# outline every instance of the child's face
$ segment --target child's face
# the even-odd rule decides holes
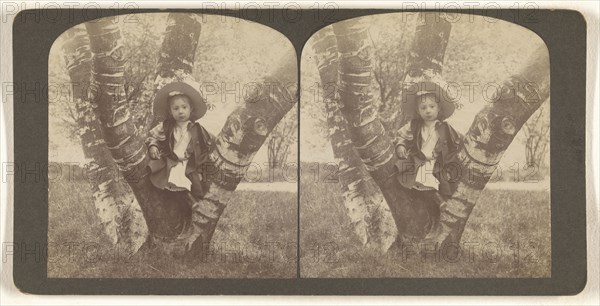
[[[418,110],[419,114],[423,120],[428,121],[433,121],[438,119],[439,110],[439,106],[434,95],[427,94],[419,97],[418,104]]]
[[[185,98],[180,96],[176,96],[171,99],[170,104],[170,110],[173,117],[177,122],[185,122],[189,120],[191,112],[191,107],[189,101]]]

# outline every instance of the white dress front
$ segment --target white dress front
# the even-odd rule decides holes
[[[421,138],[422,142],[421,151],[427,159],[424,164],[418,168],[416,178],[416,182],[422,184],[426,189],[432,188],[436,190],[438,189],[439,182],[433,174],[434,167],[436,160],[434,153],[435,146],[439,138],[438,133],[436,129],[436,124],[434,124],[430,127],[426,127],[424,124],[421,131]]]
[[[190,121],[183,126],[180,126],[178,123],[174,128],[173,132],[174,142],[174,152],[178,158],[178,162],[175,166],[171,168],[168,182],[178,187],[188,189],[186,190],[191,190],[191,182],[185,175],[185,171],[189,158],[186,153],[187,148],[189,143],[191,139],[191,134],[188,128]]]

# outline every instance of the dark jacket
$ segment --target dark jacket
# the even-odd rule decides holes
[[[434,149],[436,159],[433,174],[440,183],[438,189],[439,193],[446,196],[450,196],[456,191],[459,179],[462,174],[458,154],[461,147],[462,138],[446,121],[442,122],[438,121],[435,127],[439,137]],[[402,185],[408,188],[412,188],[415,184],[418,167],[424,164],[426,158],[421,151],[422,140],[421,133],[423,122],[424,121],[418,118],[412,120],[400,129],[398,140],[396,146],[404,146],[407,152],[407,158],[403,159],[400,155],[396,165],[399,174],[398,179]]]
[[[202,172],[206,167],[205,165],[210,162],[209,155],[211,150],[215,143],[215,139],[197,122],[189,122],[188,127],[191,134],[191,138],[186,151],[189,158],[185,171],[185,175],[192,183],[192,193],[197,196],[202,196],[207,192],[209,184],[207,178],[202,176]],[[176,155],[173,151],[174,147],[174,139],[173,134],[175,123],[173,120],[165,120],[152,129],[149,133],[146,143],[149,150],[151,146],[156,146],[159,150],[161,158],[157,160],[151,159],[148,165],[150,169],[151,173],[150,179],[157,188],[164,189],[167,185],[171,168],[177,164],[178,160]]]

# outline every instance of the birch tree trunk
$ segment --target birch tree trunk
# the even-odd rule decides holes
[[[399,129],[415,117],[414,109],[406,106],[406,95],[415,94],[419,90],[418,83],[426,81],[432,81],[439,84],[441,88],[447,88],[447,84],[443,78],[442,73],[445,53],[451,30],[451,23],[433,12],[420,12],[417,19],[417,23],[413,40],[408,53],[408,59],[406,65],[406,72],[399,97],[395,100],[399,102],[399,111],[395,119],[387,128],[392,139],[397,140]],[[425,208],[427,212],[421,212],[420,217],[421,226],[425,227],[420,231],[415,235],[409,232],[406,238],[422,238],[424,233],[428,233],[437,227],[440,217],[440,211],[437,204],[422,198],[417,198],[406,195],[413,204]],[[406,193],[406,189],[401,191]]]
[[[179,81],[194,81],[192,75],[199,38],[201,31],[202,19],[202,15],[198,14],[170,13],[167,18],[163,42],[159,51],[153,90],[143,93],[142,97],[148,97],[150,101],[140,101],[137,103],[146,103],[148,107],[143,132],[145,134],[158,123],[158,122],[151,112],[152,108],[152,101],[155,93],[168,83]]]
[[[415,114],[406,111],[405,103],[407,94],[415,94],[418,89],[415,85],[420,82],[425,81],[433,81],[445,87],[445,82],[441,76],[446,48],[451,30],[451,23],[434,12],[421,12],[418,16],[414,39],[411,45],[406,66],[407,66],[399,99],[400,105],[400,111],[389,131],[395,137],[395,132],[414,117]]]
[[[336,39],[331,27],[325,27],[315,34],[313,47],[323,89],[323,99],[327,116],[328,131],[334,155],[335,160],[339,168],[338,177],[347,213],[351,220],[354,231],[365,246],[385,252],[395,240],[397,233],[393,220],[380,190],[368,173],[364,165],[352,147],[352,142],[349,135],[348,122],[341,113],[337,90],[339,86],[338,77],[338,53]]]
[[[146,239],[147,228],[137,201],[132,195],[129,186],[120,180],[114,163],[104,143],[99,123],[88,100],[87,93],[90,84],[91,74],[91,55],[88,36],[83,26],[76,26],[66,31],[66,41],[62,48],[72,87],[73,102],[76,110],[76,122],[85,158],[90,158],[94,161],[86,163],[87,177],[92,180],[91,185],[94,202],[98,216],[105,233],[113,244],[121,246],[129,253],[135,253]]]
[[[270,133],[297,101],[296,63],[290,60],[291,56],[282,58],[283,62],[273,63],[276,68],[272,74],[262,80],[260,87],[254,87],[254,91],[244,97],[244,102],[229,115],[221,131],[216,138],[216,148],[210,153],[214,166],[207,170],[208,179],[211,183],[209,191],[202,200],[194,203],[192,208],[194,212],[192,216],[193,233],[199,233],[192,246],[192,254],[201,256],[209,245],[217,225],[218,221],[239,183],[245,174],[255,155]]]
[[[164,242],[168,252],[178,254],[186,253],[199,257],[204,247],[210,242],[218,221],[232,193],[236,188],[255,154],[274,127],[291,108],[297,100],[296,88],[289,87],[289,83],[295,85],[295,62],[288,61],[283,65],[275,63],[278,68],[271,77],[265,79],[264,86],[257,88],[253,94],[246,95],[245,102],[231,113],[216,140],[216,148],[210,153],[215,165],[204,173],[209,173],[210,189],[202,200],[195,200],[189,192],[181,193],[181,198],[173,199],[172,193],[155,188],[149,180],[149,174],[146,167],[148,160],[142,137],[135,128],[125,101],[123,70],[125,62],[121,35],[117,26],[105,18],[86,24],[93,55],[93,81],[98,89],[92,100],[98,104],[96,110],[101,123],[105,141],[120,170],[127,179],[136,198],[141,207],[150,232],[154,240]]]
[[[464,146],[459,154],[459,158],[462,162],[458,189],[447,203],[445,210],[441,214],[440,226],[436,231],[429,234],[427,240],[439,243],[459,243],[467,221],[481,193],[497,166],[500,159],[518,132],[531,116],[549,96],[550,73],[548,68],[549,62],[549,54],[544,44],[531,55],[527,63],[520,72],[510,77],[502,83],[502,92],[491,100],[486,107],[477,114],[465,138]]]
[[[395,167],[396,157],[394,153],[394,147],[380,120],[376,109],[373,105],[372,86],[372,49],[368,35],[368,29],[363,20],[358,18],[337,23],[332,25],[336,38],[339,55],[340,100],[343,106],[340,110],[348,122],[351,140],[354,148],[369,173],[380,188],[394,219],[399,234],[420,237],[425,237],[431,226],[431,220],[425,206],[412,200],[409,196],[406,189],[399,184],[396,177],[397,172]]]
[[[150,94],[147,93],[142,96],[151,97],[150,101],[140,101],[139,103],[148,103],[148,114],[146,121],[145,128],[142,135],[147,135],[147,131],[159,122],[151,112],[154,95],[164,86],[169,83],[179,81],[194,81],[192,74],[195,60],[196,51],[198,44],[201,31],[201,15],[196,14],[174,13],[170,13],[167,18],[164,38],[159,53],[157,64],[156,74],[154,82],[154,91]],[[184,239],[193,239],[194,236],[192,232],[193,228],[192,224],[183,218],[182,233],[175,239],[165,239],[159,235],[149,235],[149,243],[153,246],[171,252],[180,252],[186,248],[185,244],[190,244],[191,242]],[[193,215],[199,212],[189,208],[194,199],[190,198],[189,200],[182,200],[174,204],[174,207],[179,213],[174,212],[174,214],[188,215]],[[202,218],[202,216],[192,217],[193,218]]]
[[[396,180],[397,171],[394,166],[395,159],[390,142],[373,106],[371,91],[371,48],[369,44],[367,29],[360,18],[333,24],[340,55],[339,75],[341,84],[340,89],[340,98],[343,105],[342,113],[349,123],[352,143],[362,161],[382,192],[389,206],[401,236],[420,239],[425,238],[425,242],[444,243],[458,243],[470,214],[479,196],[497,165],[500,158],[519,130],[529,117],[549,95],[548,53],[543,45],[538,49],[521,72],[504,81],[501,94],[491,103],[479,112],[465,138],[465,142],[459,154],[461,165],[452,165],[457,168],[460,181],[458,189],[448,202],[441,214],[439,226],[431,227],[428,220],[428,213],[420,209],[428,203],[418,203],[421,199],[411,199],[404,188]],[[441,69],[440,57],[427,56],[432,62],[430,68],[423,70],[425,77],[429,74],[435,76],[435,71]]]

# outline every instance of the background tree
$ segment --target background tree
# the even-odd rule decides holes
[[[275,167],[282,167],[287,161],[289,154],[290,146],[297,141],[297,134],[298,120],[296,111],[290,111],[276,126],[270,135],[267,142],[268,144],[268,156],[269,164]]]
[[[525,167],[534,167],[535,171],[538,175],[542,175],[548,172],[548,168],[545,159],[549,148],[550,134],[550,124],[549,111],[546,110],[547,105],[542,105],[539,110],[535,112],[523,127],[525,148],[526,163]]]

